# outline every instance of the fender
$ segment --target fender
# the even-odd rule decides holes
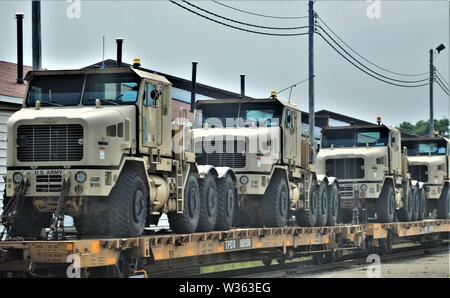
[[[235,175],[233,171],[230,167],[218,167],[214,168],[216,169],[218,176],[216,177],[220,179],[226,177],[228,175],[230,175],[235,182],[236,180],[236,179]]]
[[[335,177],[327,177],[326,175],[322,175],[318,174],[319,175],[316,175],[318,183],[319,182],[325,182],[330,186],[334,184],[335,183],[337,183],[337,178]]]
[[[199,178],[204,179],[206,176],[212,174],[216,179],[219,175],[218,172],[214,166],[208,165],[197,165],[197,169],[199,177]]]
[[[424,187],[424,183],[422,182],[420,182],[416,180],[412,180],[411,182],[412,186],[417,188],[418,189],[422,189]]]

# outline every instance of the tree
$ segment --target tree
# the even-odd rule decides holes
[[[420,120],[413,124],[409,122],[403,122],[399,125],[398,129],[404,133],[415,134],[421,136],[425,136],[429,134],[429,121],[425,120]],[[438,120],[434,119],[434,128],[436,133],[442,136],[449,136],[449,119],[444,117],[443,119]]]

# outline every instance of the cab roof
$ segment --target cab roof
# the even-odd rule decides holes
[[[163,76],[142,70],[131,67],[123,67],[121,68],[95,69],[68,70],[48,70],[30,71],[25,75],[25,80],[29,81],[33,79],[33,78],[37,76],[54,75],[74,75],[79,74],[83,75],[92,74],[103,74],[126,73],[133,73],[140,77],[165,84],[172,84]]]
[[[450,143],[450,139],[448,139],[444,137],[439,136],[435,137],[425,136],[415,136],[417,137],[413,137],[403,138],[403,141],[439,141],[444,141],[448,143]]]
[[[290,103],[287,102],[277,98],[263,98],[257,99],[245,97],[243,98],[218,99],[198,100],[197,100],[195,104],[195,108],[198,108],[198,106],[206,104],[224,104],[224,103],[228,104],[233,103],[237,104],[244,103],[278,103],[285,107],[287,107],[296,111],[301,112],[301,111],[298,105]]]
[[[334,131],[341,130],[346,130],[365,129],[383,128],[385,129],[394,131],[399,132],[399,130],[395,128],[388,126],[384,124],[376,125],[378,124],[366,124],[364,125],[360,125],[340,126],[328,126],[323,128],[323,130],[336,130]]]

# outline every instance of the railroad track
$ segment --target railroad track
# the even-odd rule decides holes
[[[191,277],[214,278],[277,278],[300,277],[316,273],[320,273],[335,270],[350,269],[357,266],[365,265],[369,265],[366,257],[370,254],[358,252],[353,255],[348,255],[340,258],[333,262],[324,264],[316,265],[312,260],[266,266],[247,268],[196,275]],[[380,256],[381,262],[387,262],[395,260],[413,258],[443,252],[449,250],[449,243],[434,247],[426,247],[402,248],[394,249],[389,253]]]

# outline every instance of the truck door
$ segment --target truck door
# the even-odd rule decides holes
[[[299,145],[298,143],[299,141],[297,132],[299,131],[298,122],[300,118],[298,116],[296,112],[290,109],[285,109],[285,112],[283,124],[283,158],[286,163],[295,163],[297,156],[297,148]]]
[[[390,171],[395,174],[397,174],[401,173],[401,142],[400,135],[398,132],[392,131],[390,133],[390,141],[389,139],[390,145],[390,161],[391,167]]]
[[[161,144],[162,132],[162,93],[162,88],[163,87],[146,80],[144,88],[143,104],[142,123],[142,146],[156,148]]]

